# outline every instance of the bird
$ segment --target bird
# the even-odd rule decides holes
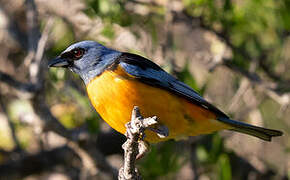
[[[207,101],[193,89],[165,71],[161,67],[150,60],[142,56],[126,52],[121,52],[107,47],[95,41],[86,40],[75,43],[66,48],[59,56],[48,62],[48,67],[58,67],[67,68],[79,75],[85,84],[87,93],[91,103],[102,118],[105,121],[114,129],[124,135],[126,131],[126,125],[130,120],[132,109],[136,106],[140,107],[141,114],[145,117],[157,116],[159,125],[168,129],[168,136],[162,138],[152,131],[146,130],[145,142],[156,143],[170,139],[183,139],[188,137],[211,133],[222,130],[230,130],[250,135],[266,141],[271,141],[271,137],[280,136],[284,133],[278,130],[274,130],[256,126],[242,122],[233,120],[223,112]]]

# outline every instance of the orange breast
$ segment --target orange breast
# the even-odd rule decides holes
[[[146,140],[150,142],[156,142],[168,139],[175,138],[175,139],[202,134],[210,133],[222,129],[228,129],[228,126],[215,120],[216,116],[209,111],[196,105],[191,103],[185,99],[172,93],[162,89],[150,86],[139,81],[125,72],[120,66],[116,70],[104,72],[93,80],[87,85],[87,91],[92,104],[104,120],[113,128],[123,134],[126,132],[125,124],[130,120],[132,110],[134,106],[139,106],[141,113],[144,117],[157,116],[160,123],[166,125],[169,129],[169,137],[162,139],[152,132],[146,131]]]

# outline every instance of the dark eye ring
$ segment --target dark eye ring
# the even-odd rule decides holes
[[[73,52],[72,53],[75,59],[78,59],[82,57],[84,53],[84,50],[82,49],[75,49],[71,51]]]

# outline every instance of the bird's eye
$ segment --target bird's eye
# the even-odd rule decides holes
[[[82,49],[75,49],[73,50],[72,51],[73,57],[76,59],[78,59],[82,57],[84,53],[84,50]]]

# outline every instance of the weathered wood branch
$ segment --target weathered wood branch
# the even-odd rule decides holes
[[[144,131],[147,129],[152,131],[156,133],[159,137],[163,138],[169,135],[169,133],[168,128],[164,128],[164,126],[161,126],[161,128],[155,129],[151,128],[150,126],[154,125],[158,125],[157,117],[155,116],[147,118],[143,118],[138,107],[136,106],[135,105],[132,112],[131,121],[126,124],[126,129],[127,127],[126,133],[127,141],[123,144],[124,154],[124,163],[123,167],[120,168],[119,173],[119,180],[138,180],[142,179],[141,175],[139,173],[137,168],[135,168],[136,159],[142,158],[147,151],[148,153],[148,144],[144,139],[145,136]]]

